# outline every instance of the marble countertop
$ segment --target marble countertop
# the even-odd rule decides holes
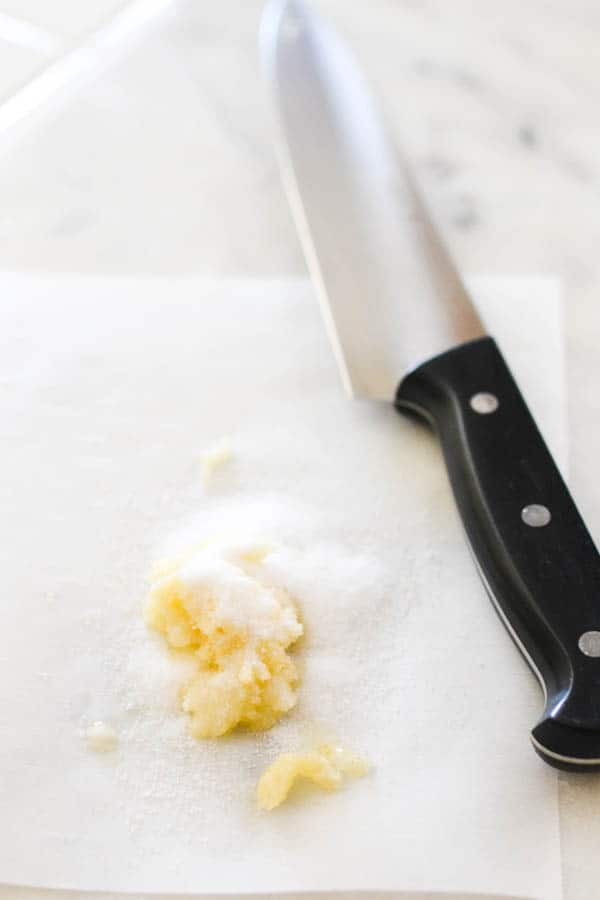
[[[262,0],[135,0],[127,4],[111,0],[0,0],[0,193],[0,264],[4,270],[265,276],[304,273],[304,263],[281,187],[273,149],[266,92],[261,81],[256,38]],[[315,0],[315,5],[346,36],[383,101],[393,130],[413,162],[436,218],[461,269],[469,273],[558,275],[564,284],[571,418],[571,483],[592,531],[600,534],[600,482],[592,476],[600,442],[592,427],[600,411],[598,340],[600,333],[599,113],[600,6],[590,0],[531,0],[527,3],[462,0]],[[592,831],[571,833],[567,824],[564,841],[582,849],[566,879],[567,894],[575,900],[580,867],[596,852]],[[588,780],[563,786],[565,807],[582,805],[591,792]]]

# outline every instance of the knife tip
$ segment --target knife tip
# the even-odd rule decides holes
[[[298,36],[303,27],[311,17],[307,4],[302,0],[268,0],[263,9],[260,22],[259,37],[262,57],[267,60],[271,58],[276,48],[281,41],[288,41]]]

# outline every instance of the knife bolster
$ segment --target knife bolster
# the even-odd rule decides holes
[[[584,729],[578,729],[569,723],[565,724],[560,720],[548,715],[537,724],[530,735],[534,749],[543,760],[554,767],[562,770],[578,772],[588,772],[600,769],[600,736],[597,732]]]
[[[431,424],[439,436],[453,492],[477,566],[500,617],[540,681],[546,698],[544,715],[531,734],[536,751],[550,764],[563,768],[600,768],[600,556],[494,339],[486,337],[461,345],[420,365],[405,377],[397,390],[396,403],[398,410],[416,412]],[[587,637],[593,652],[584,652]]]

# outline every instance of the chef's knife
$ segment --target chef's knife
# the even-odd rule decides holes
[[[343,381],[348,393],[393,402],[399,410],[422,415],[438,433],[454,494],[481,577],[504,623],[540,681],[545,695],[545,709],[530,738],[543,760],[560,768],[587,770],[600,767],[600,556],[494,339],[488,335],[427,213],[411,176],[390,142],[360,72],[339,39],[299,0],[272,0],[263,17],[262,50],[277,114],[284,181]]]

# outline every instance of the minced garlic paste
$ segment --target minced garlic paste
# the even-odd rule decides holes
[[[262,809],[271,810],[283,803],[287,797],[297,778],[302,777],[310,780],[326,791],[336,791],[342,784],[343,776],[362,777],[368,772],[369,766],[366,760],[342,747],[326,744],[312,751],[293,753],[282,753],[264,772],[257,785],[257,801]]]
[[[191,731],[195,738],[220,737],[240,725],[256,730],[267,730],[296,704],[297,669],[287,651],[303,632],[294,600],[285,589],[268,583],[260,567],[269,552],[269,547],[214,544],[206,543],[178,559],[164,561],[155,568],[145,614],[147,623],[162,633],[175,651],[189,655],[195,662],[195,673],[182,689],[182,708],[189,714]]]
[[[88,747],[95,752],[102,753],[113,751],[118,746],[118,736],[116,732],[110,725],[105,722],[99,720],[94,722],[85,729],[84,735]]]

